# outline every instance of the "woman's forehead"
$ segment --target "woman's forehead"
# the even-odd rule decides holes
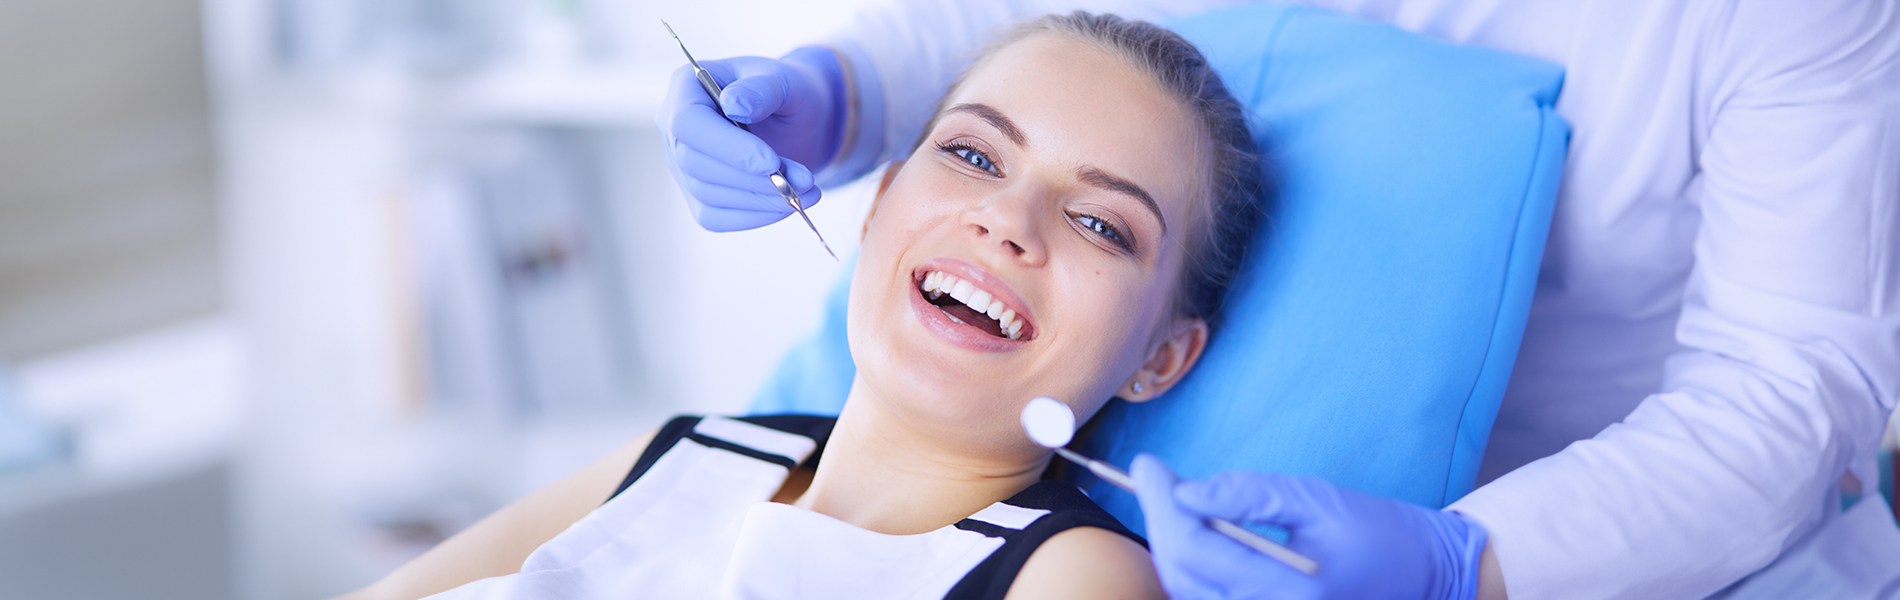
[[[1158,127],[1177,137],[1186,137],[1177,125],[1187,122],[1186,113],[1156,79],[1117,54],[1098,45],[1057,33],[1043,33],[1003,46],[978,62],[954,93],[961,102],[975,100],[1021,113],[1020,120],[1052,112],[1117,121],[1129,121],[1128,126],[1104,127],[1116,123],[1094,122],[1079,130],[1131,137],[1154,133]],[[1060,120],[1050,120],[1050,135],[1070,133]]]

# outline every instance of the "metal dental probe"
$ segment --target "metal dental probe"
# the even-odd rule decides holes
[[[826,251],[835,261],[839,260],[808,216],[798,195],[780,169],[770,175],[770,180],[778,192],[814,233]],[[701,86],[713,98],[715,109],[721,116],[740,129],[749,132],[749,127],[733,120],[718,109],[718,101],[722,88],[708,71],[699,65],[669,24],[662,22],[686,56]]]
[[[1210,527],[1230,538],[1308,575],[1316,575],[1319,565],[1314,561],[1227,520],[1216,518],[1208,518],[1204,521]],[[1128,473],[1110,464],[1087,457],[1064,447],[1053,448],[1059,456],[1083,466],[1102,480],[1131,493],[1137,493],[1134,481]]]
[[[1036,397],[1026,404],[1021,414],[1022,423],[1027,436],[1037,444],[1053,450],[1061,457],[1084,467],[1101,479],[1131,493],[1137,493],[1135,482],[1128,473],[1110,464],[1086,456],[1065,447],[1072,441],[1076,428],[1074,411],[1059,401],[1048,397]],[[1309,575],[1317,574],[1320,565],[1311,559],[1242,527],[1224,519],[1210,517],[1203,520],[1208,526],[1236,541]]]

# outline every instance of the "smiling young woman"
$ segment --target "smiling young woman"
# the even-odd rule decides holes
[[[1260,212],[1261,178],[1240,110],[1197,51],[1179,37],[1151,24],[1078,13],[1036,20],[998,40],[953,87],[909,158],[890,165],[866,228],[849,298],[848,333],[858,376],[840,417],[681,418],[541,492],[498,512],[356,595],[366,598],[416,597],[452,589],[444,597],[851,597],[1060,598],[1162,597],[1142,542],[1065,481],[1044,478],[1052,453],[1026,439],[1017,416],[1036,395],[1060,398],[1084,421],[1114,397],[1140,403],[1163,393],[1189,371],[1206,344],[1224,292]]]

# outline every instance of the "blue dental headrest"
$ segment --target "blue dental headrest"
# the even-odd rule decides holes
[[[1280,190],[1272,213],[1255,238],[1249,265],[1230,291],[1225,322],[1188,378],[1164,396],[1140,405],[1112,400],[1079,450],[1125,467],[1139,451],[1157,454],[1186,476],[1203,477],[1234,468],[1318,476],[1340,485],[1437,508],[1470,491],[1523,333],[1558,186],[1569,130],[1554,111],[1563,76],[1561,68],[1538,60],[1438,41],[1382,24],[1306,7],[1256,5],[1211,12],[1170,24],[1203,51],[1244,106]],[[821,330],[791,350],[753,403],[754,412],[837,413],[854,376],[844,333],[846,280],[831,295]],[[1101,504],[1138,531],[1143,524],[1135,498],[1091,478],[1077,481]]]

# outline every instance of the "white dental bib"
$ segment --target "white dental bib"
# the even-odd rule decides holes
[[[866,530],[812,511],[769,501],[795,467],[819,451],[836,419],[798,415],[739,419],[679,417],[662,428],[613,498],[529,555],[520,573],[476,581],[431,598],[560,598],[571,599],[680,598],[1001,598],[1030,554],[1047,538],[1075,526],[1096,526],[1136,538],[1068,482],[1048,479],[950,526],[917,535],[888,535]]]

